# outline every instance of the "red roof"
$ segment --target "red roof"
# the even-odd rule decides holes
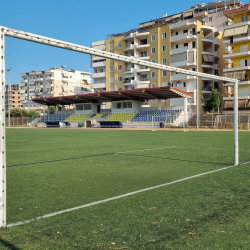
[[[158,99],[179,98],[186,96],[192,98],[193,95],[173,87],[168,86],[168,87],[149,88],[141,89],[126,90],[120,91],[102,92],[86,94],[82,94],[67,96],[52,97],[40,98],[35,98],[31,100],[35,102],[44,105],[50,106],[61,105],[67,105],[81,103],[97,103],[117,101],[121,101],[132,100],[144,102],[145,100],[152,99]]]

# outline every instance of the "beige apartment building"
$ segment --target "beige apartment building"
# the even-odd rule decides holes
[[[20,102],[24,108],[33,109],[37,109],[44,110],[46,107],[38,104],[32,101],[33,98],[41,98],[59,96],[64,96],[91,92],[91,73],[82,71],[78,71],[73,69],[69,70],[66,70],[63,68],[54,67],[50,69],[43,71],[33,71],[26,73],[20,74],[22,78],[20,84]]]
[[[108,39],[91,43],[92,47],[114,53],[176,67],[210,74],[221,75],[223,71],[224,62],[223,55],[225,48],[223,41],[223,27],[228,22],[228,18],[223,15],[223,10],[240,5],[240,1],[213,1],[212,3],[193,6],[189,9],[173,15],[164,14],[161,18],[142,23],[140,23],[139,28],[122,33],[108,35]],[[170,85],[187,92],[193,94],[193,99],[189,100],[188,107],[189,113],[195,113],[197,104],[197,93],[198,97],[199,112],[204,112],[205,99],[208,99],[210,94],[213,89],[220,94],[220,99],[223,103],[224,88],[222,83],[217,81],[204,78],[195,79],[196,77],[162,71],[140,66],[102,58],[96,56],[92,56],[92,67],[94,70],[93,77],[94,81],[93,88],[95,92],[125,90],[140,88],[150,88],[166,86]],[[158,101],[154,99],[149,100],[151,108],[183,109],[184,103],[182,98],[178,99]],[[111,108],[108,102],[106,108]]]
[[[10,108],[11,109],[17,107],[22,107],[22,105],[20,101],[20,85],[18,84],[12,84],[8,85],[5,85],[5,109],[8,110]],[[9,108],[7,107],[9,106]]]

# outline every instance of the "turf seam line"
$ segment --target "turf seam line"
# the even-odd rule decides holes
[[[44,163],[59,161],[70,160],[85,158],[95,157],[100,156],[112,155],[119,154],[123,154],[131,152],[143,151],[152,150],[160,150],[164,149],[178,147],[176,146],[170,146],[168,147],[158,148],[148,149],[136,150],[132,151],[118,152],[106,153],[102,154],[92,155],[83,156],[67,158],[59,159],[50,160],[34,162],[26,163],[17,164],[7,165],[7,167],[21,166],[26,165],[32,165]]]
[[[26,224],[35,221],[65,213],[73,211],[103,203],[121,198],[129,196],[147,191],[166,186],[177,183],[206,175],[224,170],[226,170],[237,166],[238,165],[233,165],[231,166],[225,167],[218,169],[210,171],[195,175],[187,177],[177,180],[162,184],[147,188],[142,189],[124,194],[117,196],[98,201],[79,206],[67,209],[52,213],[37,217],[27,220],[15,223],[8,224],[7,227],[11,227]],[[250,162],[246,162],[239,165],[238,166],[245,165],[249,163],[250,163]]]

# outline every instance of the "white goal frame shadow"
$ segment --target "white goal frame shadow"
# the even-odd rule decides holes
[[[230,83],[234,84],[234,158],[234,166],[239,165],[238,131],[238,80],[236,79],[229,78],[213,75],[177,68],[172,67],[155,63],[149,62],[135,58],[132,58],[108,52],[90,48],[85,46],[79,45],[34,34],[13,29],[2,26],[0,26],[0,79],[1,83],[0,92],[0,117],[1,121],[0,126],[0,148],[1,152],[0,157],[0,167],[1,165],[0,175],[0,228],[5,228],[7,224],[6,223],[6,137],[5,114],[5,36],[16,38],[42,44],[86,54],[94,55],[123,62],[128,62],[135,64],[166,71],[180,73],[182,74],[222,81],[226,83]],[[184,95],[184,101],[185,103],[188,97]]]

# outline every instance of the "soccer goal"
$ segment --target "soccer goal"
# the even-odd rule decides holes
[[[238,80],[215,75],[197,72],[151,62],[139,59],[116,54],[111,52],[103,51],[76,44],[75,44],[46,37],[1,26],[0,27],[0,79],[1,83],[0,94],[2,98],[0,102],[0,117],[1,121],[0,134],[0,143],[1,151],[0,162],[1,166],[0,177],[1,188],[0,193],[0,227],[6,227],[6,156],[6,147],[5,114],[5,43],[5,36],[6,36],[51,46],[56,47],[81,53],[93,55],[126,63],[130,63],[160,70],[165,70],[171,72],[176,72],[180,74],[190,75],[198,77],[202,77],[214,80],[218,80],[223,82],[234,83],[234,138],[235,160],[235,165],[239,165],[238,140]],[[182,91],[183,96],[186,100],[188,94]],[[151,129],[155,129],[154,121],[155,123],[157,118],[155,118]],[[141,92],[148,93],[145,89]],[[155,99],[155,96],[151,97]],[[148,97],[144,99],[148,99]],[[186,119],[184,123],[186,123]]]

